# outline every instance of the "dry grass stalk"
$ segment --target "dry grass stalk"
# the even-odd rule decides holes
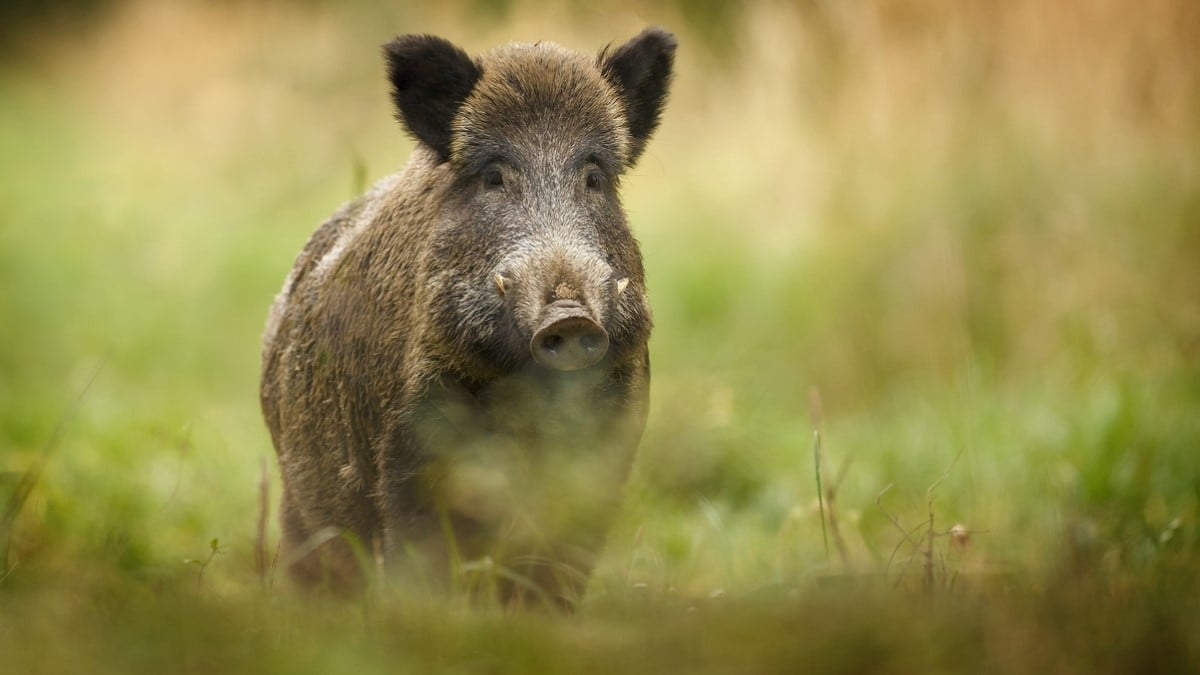
[[[269,513],[269,493],[268,464],[265,456],[261,461],[259,488],[259,511],[257,525],[256,547],[255,551],[256,569],[263,590],[267,590],[269,563],[267,549],[267,528]]]

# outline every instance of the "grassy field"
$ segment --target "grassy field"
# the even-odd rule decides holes
[[[41,13],[9,25],[0,57],[0,649],[4,672],[870,672],[1181,672],[1200,669],[1200,94],[1200,11],[1190,2],[1039,3],[750,2],[733,11],[717,4],[449,3],[437,10],[350,3],[147,1],[87,3],[88,13]],[[578,614],[514,613],[379,580],[366,597],[338,603],[296,595],[277,571],[256,565],[262,482],[274,507],[279,481],[257,401],[259,341],[268,306],[307,235],[338,205],[405,162],[410,145],[391,117],[377,46],[397,32],[436,32],[476,52],[509,39],[552,39],[587,51],[633,35],[649,22],[671,27],[681,38],[676,83],[660,132],[624,185],[624,199],[645,256],[656,321],[651,415],[620,519]],[[821,430],[823,499],[814,472],[814,430]],[[272,511],[265,544],[272,554],[279,535]]]

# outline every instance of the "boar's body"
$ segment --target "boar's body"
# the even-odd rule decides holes
[[[647,342],[651,326],[641,257],[616,195],[618,177],[635,162],[658,121],[671,73],[675,40],[663,31],[651,30],[594,60],[549,44],[508,45],[474,60],[442,39],[423,36],[401,36],[384,48],[401,121],[419,142],[406,168],[338,212],[316,232],[303,250],[272,309],[264,340],[261,400],[283,475],[282,519],[284,557],[299,581],[352,585],[361,579],[349,538],[385,561],[417,554],[448,573],[453,553],[466,560],[487,555],[561,601],[578,594],[611,519],[645,421],[649,378]]]

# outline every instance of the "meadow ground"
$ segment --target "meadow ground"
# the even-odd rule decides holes
[[[1200,669],[1200,67],[1200,14],[1193,3],[888,2],[711,4],[445,3],[435,10],[348,3],[207,2],[83,2],[79,11],[9,10],[0,51],[0,644],[4,672],[933,672],[1181,672]],[[410,144],[392,120],[377,47],[396,32],[435,32],[476,52],[509,39],[550,38],[588,51],[635,34],[648,22],[670,26],[681,38],[676,84],[661,130],[622,190],[645,256],[656,321],[651,415],[621,517],[577,615],[507,611],[379,581],[364,598],[338,603],[293,594],[275,569],[258,570],[260,482],[274,499],[279,483],[257,401],[259,342],[267,308],[305,238],[339,204],[404,163]],[[824,498],[817,499],[813,429],[821,428]],[[272,516],[264,541],[272,552],[279,533]]]

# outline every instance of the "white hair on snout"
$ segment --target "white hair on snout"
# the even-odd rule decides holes
[[[611,267],[606,263],[602,254],[581,237],[571,235],[568,227],[557,230],[540,230],[518,240],[517,246],[494,271],[484,275],[464,274],[451,268],[441,267],[427,259],[422,265],[431,271],[426,284],[431,298],[441,298],[437,302],[451,301],[454,305],[454,334],[486,342],[499,333],[496,318],[504,315],[504,307],[512,295],[514,321],[519,332],[530,339],[539,327],[542,312],[559,286],[565,284],[570,286],[574,300],[583,306],[593,320],[602,326],[608,317],[609,298],[604,294],[614,293],[616,288]]]
[[[600,251],[584,238],[570,233],[570,228],[562,227],[542,230],[521,241],[517,249],[502,263],[500,268],[510,275],[516,293],[514,305],[515,318],[524,331],[531,333],[536,330],[544,307],[554,299],[570,299],[580,303],[598,324],[605,325],[610,300],[604,294],[615,290],[611,280],[613,272]]]

